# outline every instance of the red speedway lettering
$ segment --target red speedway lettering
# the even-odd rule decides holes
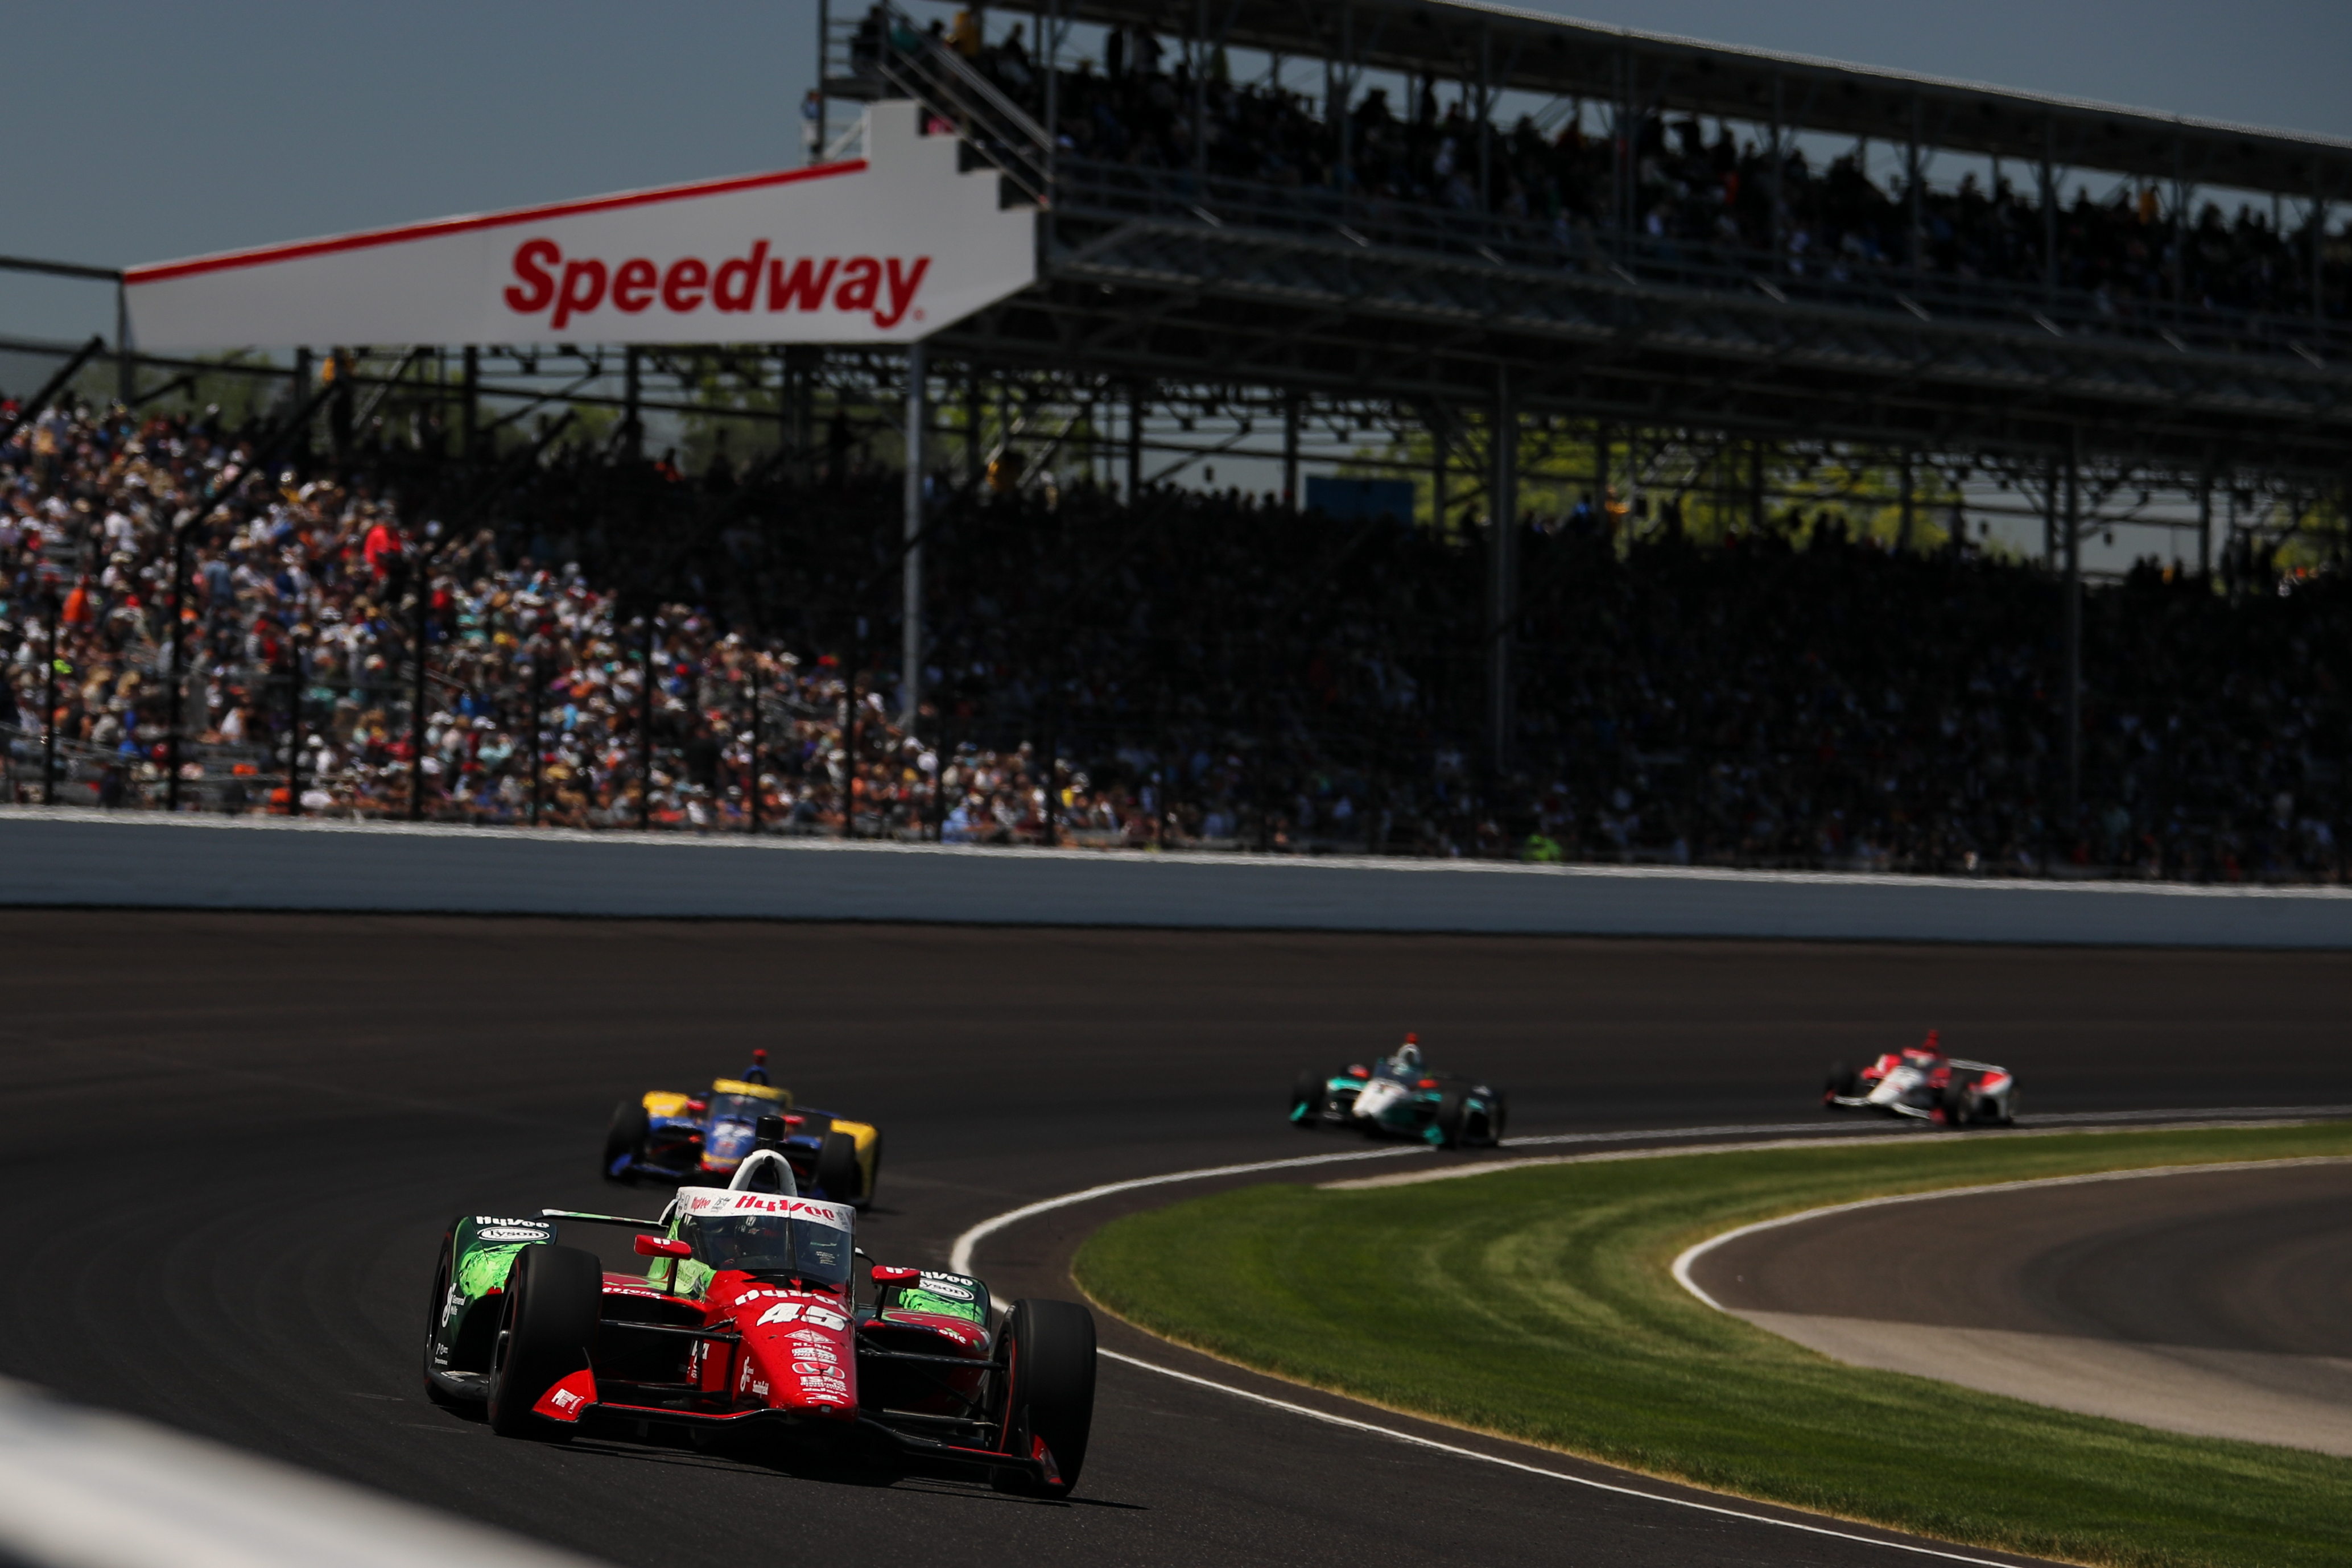
[[[830,309],[846,313],[870,313],[877,329],[888,330],[905,320],[928,273],[931,258],[771,258],[769,241],[756,241],[748,254],[712,263],[693,256],[674,259],[665,268],[646,258],[628,258],[613,267],[593,257],[566,258],[556,241],[540,237],[519,244],[510,261],[516,282],[502,290],[509,310],[526,315],[551,310],[549,328],[555,331],[605,305],[634,316],[657,302],[669,313],[688,314],[707,305],[722,313],[809,311]]]

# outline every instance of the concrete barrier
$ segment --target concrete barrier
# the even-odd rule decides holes
[[[26,1568],[595,1568],[590,1560],[354,1486],[117,1414],[78,1407],[20,1384],[0,1382],[0,1562]]]
[[[428,912],[1215,928],[2298,948],[2352,948],[2352,889],[2041,881],[1440,861],[1022,850],[793,839],[507,829],[0,807],[0,905]]]

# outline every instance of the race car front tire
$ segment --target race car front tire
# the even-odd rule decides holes
[[[1461,1092],[1449,1090],[1441,1095],[1433,1123],[1440,1135],[1440,1146],[1449,1150],[1458,1148],[1462,1143],[1467,1122],[1467,1100]]]
[[[1028,1458],[1043,1446],[1057,1479],[1045,1482],[1028,1470],[1001,1469],[995,1482],[997,1489],[1048,1497],[1066,1497],[1076,1488],[1086,1455],[1094,1407],[1097,1363],[1095,1326],[1090,1313],[1082,1304],[1049,1300],[1022,1300],[1013,1304],[1002,1337],[1001,1357],[1010,1368],[1003,1412],[1004,1450]]]
[[[1309,1069],[1301,1069],[1295,1079],[1289,1104],[1293,1123],[1303,1130],[1313,1131],[1319,1125],[1328,1085],[1325,1076]]]
[[[1965,1128],[1973,1120],[1971,1104],[1973,1097],[1968,1086],[1952,1082],[1946,1086],[1940,1093],[1939,1101],[1945,1125],[1954,1129]]]
[[[1858,1098],[1860,1094],[1859,1076],[1848,1062],[1840,1059],[1831,1065],[1826,1075],[1824,1099],[1826,1104],[1832,1098],[1851,1099]]]
[[[619,1182],[630,1180],[626,1169],[616,1174],[615,1168],[625,1157],[632,1162],[641,1157],[650,1131],[649,1120],[643,1100],[619,1101],[612,1114],[605,1141],[602,1173],[605,1179]]]
[[[429,1402],[445,1405],[453,1403],[452,1397],[435,1375],[435,1350],[450,1287],[455,1234],[466,1217],[462,1215],[453,1217],[444,1228],[425,1322],[426,1331],[424,1352],[424,1383]]]
[[[568,1375],[588,1366],[601,1311],[601,1265],[594,1254],[577,1248],[541,1244],[519,1248],[509,1274],[488,1380],[488,1424],[499,1436],[568,1440],[572,1427],[535,1415],[532,1407],[547,1390]]]

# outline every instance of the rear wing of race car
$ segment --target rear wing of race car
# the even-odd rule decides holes
[[[1948,1058],[1948,1062],[1950,1067],[1961,1069],[1998,1073],[2006,1072],[2006,1068],[1994,1064],[1959,1058]]]

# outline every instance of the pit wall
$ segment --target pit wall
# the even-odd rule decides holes
[[[312,910],[1346,931],[2335,949],[2352,947],[2352,889],[2040,881],[1412,860],[1027,850],[772,838],[506,829],[0,807],[0,906]]]

